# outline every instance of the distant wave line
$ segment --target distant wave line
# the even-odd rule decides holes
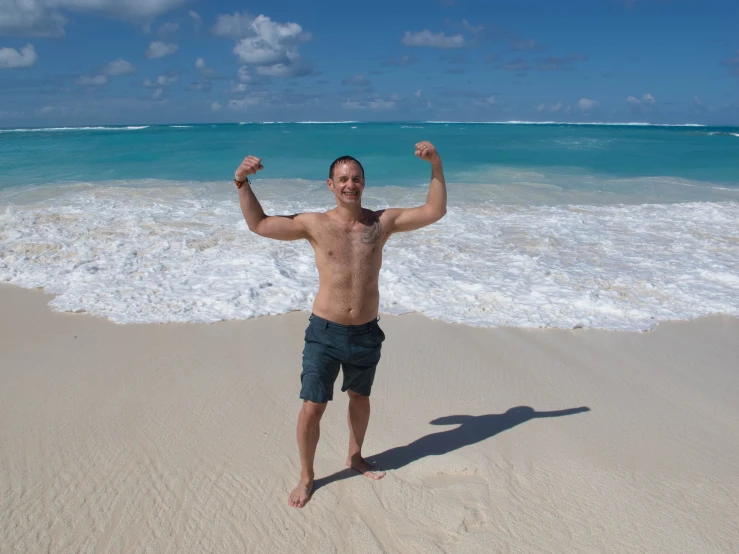
[[[476,122],[472,121],[424,121],[418,123],[433,124],[459,124],[482,125],[555,125],[578,126],[584,125],[595,126],[645,126],[668,127],[708,127],[708,125],[700,124],[660,124],[644,122],[571,122],[545,121],[524,121],[512,120],[510,121],[491,121],[487,122],[481,121]]]
[[[0,129],[0,133],[19,132],[44,132],[67,131],[96,130],[139,130],[148,128],[150,126],[146,125],[147,126],[132,126],[110,127],[99,126],[87,127],[68,127],[46,128],[32,128],[10,129]]]

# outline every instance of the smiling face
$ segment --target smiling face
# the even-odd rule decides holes
[[[333,171],[333,178],[329,178],[327,182],[330,190],[334,193],[337,202],[337,206],[342,205],[347,207],[356,206],[361,206],[361,197],[365,184],[365,182],[362,168],[356,162],[351,161],[337,164]]]

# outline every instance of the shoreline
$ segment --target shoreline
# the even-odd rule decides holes
[[[390,470],[378,483],[346,471],[346,396],[337,391],[323,418],[315,468],[317,484],[312,500],[301,510],[287,506],[287,495],[297,481],[300,466],[295,439],[301,351],[307,312],[212,324],[116,324],[98,317],[49,311],[44,293],[0,285],[0,537],[7,549],[31,552],[217,551],[222,552],[501,552],[731,552],[739,540],[739,487],[733,475],[739,474],[739,373],[739,320],[728,316],[665,324],[648,333],[617,333],[595,330],[480,328],[438,322],[416,314],[381,317],[387,337],[372,396],[373,413],[364,449],[364,456]]]
[[[634,334],[648,334],[654,332],[663,325],[677,325],[695,322],[729,319],[739,321],[739,316],[734,316],[730,314],[718,313],[703,315],[689,319],[676,319],[658,320],[654,328],[641,330],[596,328],[576,326],[572,328],[554,327],[532,327],[503,325],[499,326],[478,326],[456,322],[448,322],[438,319],[431,318],[422,312],[411,312],[400,314],[391,314],[380,311],[378,316],[395,318],[414,317],[419,317],[429,322],[472,329],[538,331],[561,331],[594,332]],[[6,301],[12,293],[3,291],[20,290],[46,298],[45,304],[47,310],[51,313],[73,316],[86,317],[120,326],[153,326],[174,325],[189,326],[209,326],[258,320],[269,318],[277,318],[302,314],[307,318],[311,313],[307,310],[295,310],[282,314],[260,315],[243,319],[232,319],[209,322],[192,321],[188,322],[125,322],[121,323],[105,317],[84,311],[76,312],[54,310],[49,304],[57,296],[53,293],[45,292],[42,287],[27,288],[20,285],[8,283],[0,283],[0,299]]]

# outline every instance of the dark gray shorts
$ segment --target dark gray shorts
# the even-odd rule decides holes
[[[334,383],[338,375],[340,367],[343,371],[342,391],[350,390],[364,396],[370,395],[375,373],[381,354],[381,346],[386,337],[378,325],[379,318],[365,324],[348,326],[331,322],[312,314],[305,335],[305,344],[303,352],[303,369],[301,375],[301,399],[317,403],[325,403],[332,400]]]

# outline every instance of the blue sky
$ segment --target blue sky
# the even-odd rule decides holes
[[[509,1],[455,0],[344,2],[189,0],[0,0],[0,127],[27,126],[200,122],[340,120],[601,121],[644,121],[658,123],[739,124],[739,3],[735,0],[615,0]]]

